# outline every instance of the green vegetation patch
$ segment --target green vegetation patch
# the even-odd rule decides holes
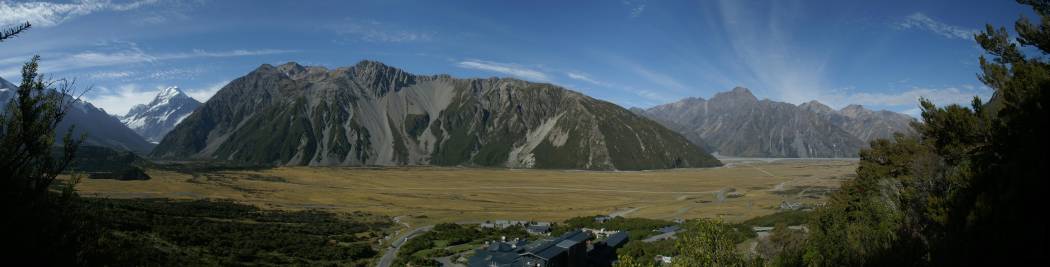
[[[465,246],[469,248],[479,246],[482,242],[490,240],[497,240],[503,237],[510,239],[518,238],[527,239],[529,235],[522,226],[514,226],[502,229],[482,228],[477,225],[464,225],[449,223],[435,225],[432,230],[417,236],[409,240],[400,248],[395,266],[405,266],[409,264],[416,266],[435,266],[439,264],[431,258],[446,256],[463,251]]]
[[[82,146],[77,149],[75,158],[67,169],[67,172],[86,173],[90,179],[144,180],[151,178],[145,172],[143,168],[153,166],[150,162],[130,152],[124,151],[119,151],[105,147],[91,146]],[[59,150],[52,150],[53,153],[56,158],[61,156]]]
[[[400,164],[404,165],[408,164],[408,159],[409,155],[407,147],[405,144],[406,139],[402,136],[402,132],[396,127],[394,122],[392,118],[388,118],[389,129],[392,134],[393,140],[394,156],[394,160]]]
[[[177,201],[158,199],[120,200],[87,198],[82,201],[82,210],[89,220],[100,229],[100,237],[90,256],[94,263],[122,266],[270,265],[324,265],[367,266],[378,253],[372,246],[390,224],[385,220],[360,213],[341,215],[316,211],[270,211],[224,201]]]
[[[548,139],[544,139],[533,151],[535,159],[535,167],[540,168],[567,169],[582,169],[587,167],[585,162],[581,162],[582,159],[588,159],[591,149],[585,146],[582,136],[584,131],[578,129],[589,129],[589,125],[579,125],[577,122],[568,120],[559,120],[556,126],[557,129],[569,129],[569,135],[565,143],[561,146],[556,146]]]
[[[293,114],[307,114],[305,98],[300,98],[289,108],[281,105],[270,107],[254,116],[228,138],[229,142],[224,142],[217,150],[215,154],[218,158],[229,158],[249,162],[260,162],[280,164],[287,163],[305,165],[316,150],[316,136],[309,119]],[[299,162],[287,162],[298,153],[303,137],[307,137],[303,153],[305,157]]]
[[[407,134],[413,138],[417,138],[421,136],[425,131],[429,125],[430,121],[430,117],[429,114],[407,114],[403,126]]]

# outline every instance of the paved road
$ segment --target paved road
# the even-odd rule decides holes
[[[426,226],[418,227],[409,232],[401,238],[397,238],[383,255],[378,265],[380,267],[387,267],[391,266],[396,257],[399,250],[407,241],[407,240],[433,229],[434,225],[428,225]],[[455,223],[460,225],[473,224],[480,224],[485,221],[460,221]],[[409,225],[399,219],[403,216],[394,217],[394,221],[409,227]]]
[[[401,238],[399,238],[392,242],[392,246],[388,248],[388,249],[382,257],[379,262],[378,267],[387,267],[391,266],[396,257],[399,250],[408,240],[420,234],[424,233],[433,229],[433,225],[429,225],[416,228],[409,232]]]
[[[662,233],[657,235],[651,236],[642,240],[642,242],[649,243],[665,239],[674,237],[677,232],[676,230],[676,232]]]

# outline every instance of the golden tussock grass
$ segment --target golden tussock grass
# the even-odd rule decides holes
[[[191,174],[149,169],[152,179],[143,181],[85,180],[77,187],[80,194],[87,196],[118,198],[165,198],[184,199],[213,198],[228,199],[267,208],[286,209],[314,208],[339,212],[361,211],[390,216],[402,216],[403,220],[414,225],[442,222],[465,222],[501,219],[559,221],[576,216],[617,213],[625,216],[662,219],[712,217],[720,217],[728,221],[738,221],[775,212],[783,201],[817,204],[825,201],[826,196],[813,193],[837,188],[840,182],[854,173],[858,162],[854,160],[780,160],[776,161],[729,161],[727,166],[718,168],[620,172],[419,167],[373,168],[331,167],[287,167],[258,171],[226,171]]]

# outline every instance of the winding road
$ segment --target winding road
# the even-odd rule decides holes
[[[392,246],[387,249],[387,250],[381,258],[377,266],[380,267],[387,267],[391,266],[393,262],[396,258],[399,250],[408,240],[420,234],[424,233],[433,229],[434,225],[428,225],[426,226],[418,227],[409,232],[403,237],[399,238],[392,242]]]

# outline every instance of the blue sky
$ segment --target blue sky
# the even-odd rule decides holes
[[[350,66],[363,59],[378,60],[417,74],[445,73],[460,77],[511,76],[533,81],[553,83],[628,107],[649,107],[687,97],[705,97],[739,86],[750,88],[757,96],[797,104],[814,99],[838,108],[851,104],[917,114],[917,97],[924,96],[940,104],[969,102],[973,95],[988,97],[993,92],[977,80],[979,48],[970,36],[985,25],[1010,26],[1022,14],[1033,17],[1032,12],[1012,1],[804,1],[782,0],[756,1],[398,1],[245,1],[169,0],[29,2],[0,0],[0,24],[7,25],[29,20],[35,27],[17,38],[0,44],[0,77],[16,82],[20,64],[36,53],[42,56],[42,70],[55,78],[75,78],[81,87],[94,87],[84,98],[114,114],[123,114],[135,104],[148,102],[161,87],[178,86],[202,102],[227,82],[265,63],[278,64],[290,61],[327,67]]]

